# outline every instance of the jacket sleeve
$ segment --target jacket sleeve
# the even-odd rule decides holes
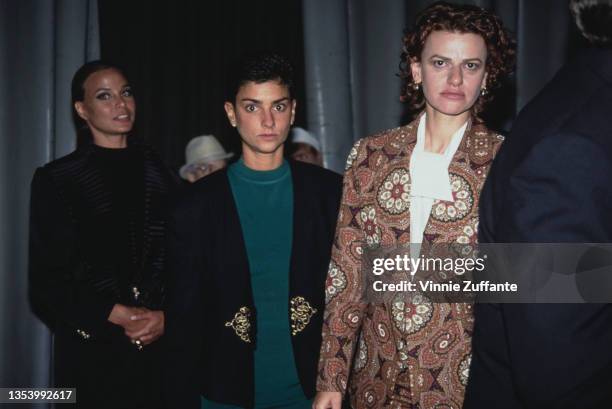
[[[355,158],[360,156],[360,142],[356,142],[349,157],[343,183],[343,191],[332,249],[331,259],[326,282],[326,305],[322,333],[322,340],[317,383],[317,391],[335,391],[345,393],[352,360],[365,306],[362,296],[362,287],[360,249],[364,242],[364,233],[359,226],[355,224],[352,214],[360,208],[360,198],[358,183],[352,163]]]
[[[202,249],[204,245],[200,239],[199,227],[201,223],[200,217],[194,213],[192,203],[194,199],[188,196],[178,199],[170,216],[167,231],[167,240],[168,260],[166,268],[167,283],[165,344],[164,371],[164,399],[167,409],[195,409],[200,407],[200,388],[202,381],[199,371],[207,369],[201,367],[201,352],[203,336],[202,271]]]
[[[94,336],[107,336],[121,332],[119,327],[109,322],[108,317],[115,303],[114,300],[106,298],[75,279],[79,269],[87,268],[78,260],[77,247],[77,236],[74,224],[64,203],[61,199],[50,175],[46,168],[38,168],[34,175],[31,186],[29,246],[29,295],[32,309],[53,331],[62,330],[73,331],[85,339]]]

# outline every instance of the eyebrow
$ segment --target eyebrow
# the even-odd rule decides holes
[[[447,61],[452,61],[452,59],[448,57],[446,57],[439,55],[435,54],[430,57],[430,59],[437,58]],[[477,57],[472,57],[474,58],[468,58],[463,60],[463,62],[470,61],[477,61],[482,63],[482,61],[481,59]]]
[[[249,98],[244,98],[240,100],[242,101],[240,102],[251,102],[256,104],[260,104],[263,102],[260,100]],[[274,101],[271,103],[275,104],[289,100],[289,97],[284,97],[282,98]]]
[[[100,91],[111,91],[111,88],[103,87],[101,88],[96,89],[95,93],[98,93]],[[130,88],[131,88],[131,85],[127,84],[121,87],[121,89]]]

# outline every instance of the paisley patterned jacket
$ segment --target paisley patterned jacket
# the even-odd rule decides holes
[[[455,303],[433,303],[426,299],[417,305],[401,302],[374,304],[363,301],[361,261],[364,246],[392,246],[410,243],[410,186],[409,161],[416,142],[418,119],[406,126],[386,131],[359,141],[355,144],[348,158],[341,204],[326,286],[326,301],[317,387],[321,391],[349,391],[353,408],[461,408],[470,365],[473,318],[471,305]],[[504,138],[492,132],[480,124],[470,123],[449,167],[454,202],[435,200],[424,233],[423,244],[460,243],[473,243],[477,241],[478,207],[479,195],[492,161]]]

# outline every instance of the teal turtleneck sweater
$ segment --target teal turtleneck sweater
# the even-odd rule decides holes
[[[251,283],[257,316],[257,331],[256,348],[254,354],[255,408],[296,409],[309,409],[312,403],[304,396],[295,365],[291,340],[289,318],[289,275],[293,228],[293,188],[290,167],[285,160],[279,168],[269,171],[258,171],[249,169],[241,159],[229,167],[228,172],[229,181],[237,208],[249,263]],[[232,407],[203,399],[202,409],[228,409]]]

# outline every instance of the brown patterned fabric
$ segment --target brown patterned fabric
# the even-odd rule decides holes
[[[384,304],[365,304],[362,297],[361,257],[364,246],[392,246],[410,243],[410,185],[409,160],[415,145],[418,123],[417,119],[406,126],[386,131],[359,141],[355,144],[348,158],[341,205],[326,286],[326,306],[317,387],[319,391],[346,391],[347,384],[353,408],[458,408],[462,405],[471,357],[471,340],[473,324],[472,306],[468,304],[433,303],[425,298],[410,305],[399,298]],[[434,201],[423,239],[423,246],[445,243],[476,243],[479,195],[491,163],[503,140],[502,136],[493,133],[480,124],[470,124],[449,167],[454,202]]]

